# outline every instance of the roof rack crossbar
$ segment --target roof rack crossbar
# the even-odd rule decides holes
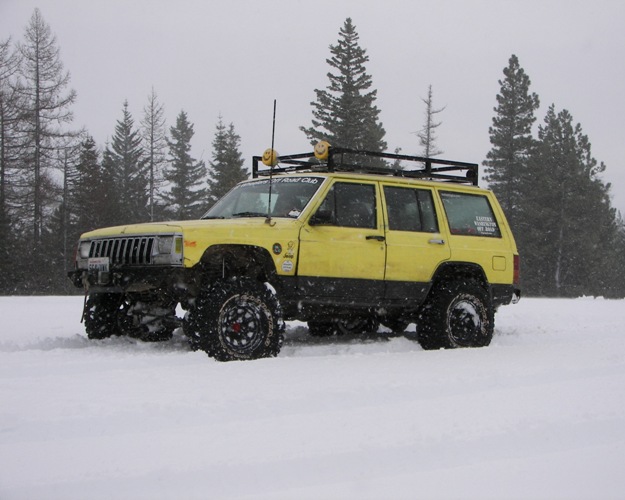
[[[278,163],[282,166],[259,170],[259,162],[262,156],[252,156],[252,178],[273,174],[300,171],[342,171],[419,178],[450,182],[478,185],[478,178],[479,168],[477,164],[457,161],[408,155],[376,152],[337,147],[330,147],[327,160],[323,162],[314,157],[314,152],[287,155],[278,157]],[[417,164],[419,168],[411,169],[389,166],[354,163],[358,159],[353,156],[360,156],[401,161],[409,161]],[[351,155],[346,160],[345,155]]]

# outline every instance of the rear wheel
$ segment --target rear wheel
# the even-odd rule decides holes
[[[238,278],[217,282],[197,298],[195,308],[190,312],[186,328],[192,343],[219,361],[254,359],[276,356],[282,346],[285,327],[279,302],[273,292],[262,283],[249,278]]]
[[[424,349],[431,349],[465,347],[481,347],[489,345],[493,335],[494,323],[494,312],[487,290],[476,280],[469,279],[461,281],[441,283],[434,288],[419,315],[419,321],[417,327],[417,337],[419,342]]]

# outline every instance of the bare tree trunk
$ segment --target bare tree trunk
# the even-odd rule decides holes
[[[432,86],[430,85],[428,89],[428,95],[427,99],[421,99],[426,104],[425,123],[422,129],[415,134],[419,137],[421,147],[422,145],[422,155],[428,158],[440,155],[444,152],[439,150],[436,144],[435,129],[439,127],[442,122],[434,122],[434,116],[442,111],[446,108],[433,109],[433,99]]]

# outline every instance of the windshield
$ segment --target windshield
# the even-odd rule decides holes
[[[220,200],[204,215],[201,219],[225,219],[241,217],[264,217],[268,216],[269,190],[270,182],[268,178],[240,184],[234,188]],[[272,181],[271,194],[271,217],[282,217],[297,218],[301,213],[314,194],[325,179],[321,177],[274,177]]]

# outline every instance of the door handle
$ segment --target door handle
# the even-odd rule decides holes
[[[367,235],[366,238],[366,240],[376,240],[381,242],[385,240],[385,237],[381,235]]]
[[[444,245],[445,243],[444,239],[430,239],[428,242],[428,243],[433,244]]]

